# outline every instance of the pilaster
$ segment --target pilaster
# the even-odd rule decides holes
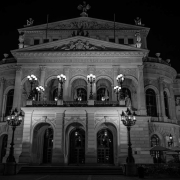
[[[19,157],[19,163],[27,163],[27,164],[31,163],[31,145],[32,147],[31,140],[31,127],[32,121],[31,123],[31,118],[33,111],[29,111],[31,112],[25,112],[24,120],[23,129],[22,144],[22,151],[20,156]],[[33,135],[32,136],[33,138]]]
[[[57,165],[64,164],[64,160],[63,149],[62,145],[63,143],[63,123],[64,113],[57,113],[56,116],[56,128],[54,134],[54,139],[53,144],[54,144],[53,148],[52,163],[53,165]]]
[[[165,110],[164,99],[164,95],[163,84],[164,78],[163,77],[159,77],[158,81],[159,79],[159,86],[160,100],[161,111],[160,115],[163,119],[165,116]]]
[[[69,97],[68,95],[68,89],[70,88],[69,84],[70,76],[70,67],[66,66],[68,67],[65,66],[63,70],[64,75],[66,76],[66,80],[64,84],[63,91],[63,100],[69,100],[70,95]]]
[[[171,109],[170,107],[171,113],[171,118],[173,123],[177,123],[176,115],[176,111],[175,102],[173,89],[173,85],[170,85],[170,97],[171,95],[170,100],[170,105]]]
[[[138,103],[138,107],[139,115],[147,115],[145,100],[145,96],[144,85],[143,68],[143,65],[139,65],[138,68],[138,87],[137,91]]]
[[[40,70],[40,85],[44,87],[45,76],[46,66],[39,66]]]
[[[17,65],[19,66],[16,66],[16,70],[15,85],[14,93],[13,104],[13,109],[16,108],[20,109],[21,95],[21,82],[22,70],[21,66]]]
[[[116,94],[114,92],[114,87],[118,85],[117,82],[117,80],[116,79],[118,74],[119,68],[118,66],[113,66],[113,78],[112,91],[112,101],[116,101]]]
[[[2,112],[3,108],[3,98],[4,84],[5,80],[6,79],[2,78],[0,80],[0,121],[4,120],[2,119],[3,117],[3,113],[2,115],[3,110]]]
[[[86,158],[86,164],[93,164],[97,163],[97,155],[96,150],[97,152],[96,145],[95,139],[96,139],[95,135],[96,133],[94,131],[94,114],[93,112],[89,112],[87,115],[88,130],[87,131],[87,143]]]

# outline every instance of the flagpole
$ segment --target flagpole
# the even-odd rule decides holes
[[[115,12],[114,14],[114,43],[115,41]]]
[[[48,25],[49,14],[47,14],[47,21],[46,34],[46,40],[47,38]]]

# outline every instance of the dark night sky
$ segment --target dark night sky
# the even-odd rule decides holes
[[[179,45],[180,41],[180,28],[177,26],[180,22],[180,12],[178,4],[178,1],[174,0],[169,1],[155,0],[117,0],[103,1],[99,0],[93,1],[87,0],[87,3],[91,5],[91,8],[88,13],[89,17],[113,21],[113,14],[116,13],[116,21],[119,22],[129,24],[134,24],[134,20],[136,17],[140,17],[143,24],[147,27],[151,28],[148,37],[148,48],[150,52],[149,56],[154,57],[156,52],[160,52],[163,59],[171,59],[171,63],[174,68],[180,73],[180,49]],[[77,8],[78,4],[82,4],[82,0],[51,0],[47,1],[43,0],[1,0],[0,5],[0,19],[1,23],[0,36],[1,43],[0,50],[0,59],[4,58],[3,57],[3,53],[8,53],[12,50],[18,48],[18,34],[17,29],[22,27],[26,24],[26,20],[30,18],[30,17],[34,19],[34,25],[46,23],[47,14],[49,14],[49,22],[59,21],[80,16],[80,12]]]

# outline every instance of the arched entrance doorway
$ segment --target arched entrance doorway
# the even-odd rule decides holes
[[[5,134],[1,136],[0,139],[0,164],[2,162],[3,158],[6,154],[7,144],[8,140],[8,136],[9,135]]]
[[[48,127],[45,131],[44,135],[44,139],[43,154],[43,163],[51,163],[52,158],[53,144],[53,131],[52,127]]]
[[[85,131],[83,129],[79,128],[77,128],[73,129],[70,133],[70,146],[69,151],[70,151],[69,155],[70,153],[69,159],[70,157],[69,162],[71,164],[75,164],[79,165],[80,164],[84,164],[85,162]]]
[[[113,157],[114,159],[113,154],[113,136],[110,130],[108,129],[100,129],[102,130],[98,131],[97,136],[97,163],[102,164],[113,164],[114,162]]]
[[[33,137],[32,154],[32,163],[35,164],[47,164],[51,163],[52,159],[53,147],[53,129],[51,125],[47,123],[40,123],[34,128]]]

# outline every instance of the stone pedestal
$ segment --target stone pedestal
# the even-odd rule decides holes
[[[120,100],[119,103],[120,106],[125,106],[125,100]]]
[[[94,106],[94,100],[88,100],[88,106]]]
[[[16,173],[16,163],[15,162],[9,163],[11,162],[5,164],[4,172],[4,175],[15,175]]]
[[[27,100],[26,102],[26,106],[32,106],[32,100]]]
[[[137,169],[135,164],[133,163],[130,163],[126,164],[126,176],[135,176],[137,173]]]
[[[57,103],[57,105],[59,105],[63,106],[63,100],[58,100]]]

